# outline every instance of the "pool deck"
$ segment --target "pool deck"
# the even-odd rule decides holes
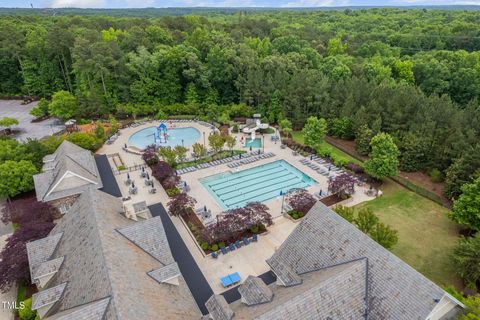
[[[281,211],[282,199],[279,197],[264,203],[268,206],[274,222],[266,234],[259,236],[259,241],[243,247],[225,255],[221,255],[216,259],[209,256],[204,256],[190,232],[181,219],[174,217],[170,218],[201,271],[215,293],[221,293],[227,291],[220,283],[220,277],[233,273],[238,271],[243,281],[249,275],[260,275],[270,270],[266,262],[294,229],[297,223],[282,216]],[[265,152],[273,152],[275,157],[261,160],[245,165],[240,166],[238,170],[243,170],[274,161],[283,159],[318,182],[307,189],[311,192],[317,192],[321,189],[326,191],[328,184],[327,178],[299,162],[302,157],[293,155],[290,149],[280,149],[280,142],[275,143],[270,139],[270,135],[265,135]],[[221,207],[202,185],[199,180],[201,178],[235,169],[229,169],[225,163],[217,166],[199,170],[181,175],[182,180],[186,181],[190,188],[189,194],[197,200],[196,208],[205,206],[212,211],[212,217],[224,211]],[[122,133],[112,145],[105,145],[96,153],[101,154],[111,154],[118,153],[127,167],[144,163],[139,155],[125,152],[122,148],[127,141],[130,135],[137,131],[158,123],[154,122],[133,128],[122,129]],[[139,175],[139,171],[130,172],[130,177],[134,179],[138,189],[138,194],[131,196],[133,201],[146,201],[148,206],[161,203],[166,207],[169,200],[168,196],[158,182],[156,182],[157,193],[151,195]],[[343,205],[350,206],[373,199],[365,194],[367,187],[356,187],[356,193]],[[123,196],[128,196],[128,186],[125,185],[126,173],[114,175]],[[195,127],[208,137],[211,130],[197,123],[183,123],[176,126],[181,127]],[[241,144],[240,139],[244,134],[236,134],[237,142],[236,149],[249,151]],[[203,144],[203,136],[197,141]],[[109,158],[110,165],[114,168],[111,158]]]

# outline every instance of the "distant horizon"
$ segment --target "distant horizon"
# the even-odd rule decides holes
[[[475,7],[480,6],[480,0],[372,0],[222,0],[218,1],[214,0],[144,0],[140,1],[136,0],[4,0],[0,7],[14,9],[57,9],[140,9],[195,8],[203,9],[255,8],[266,9],[303,8],[308,9],[323,8],[327,9],[332,8],[376,7],[380,8],[419,7]]]

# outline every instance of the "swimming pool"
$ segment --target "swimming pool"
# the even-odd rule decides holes
[[[294,188],[306,188],[316,183],[316,181],[282,159],[273,162],[237,172],[228,172],[215,175],[200,179],[201,183],[222,207],[226,210],[245,206],[248,202],[264,202],[280,196],[280,191],[285,192]]]
[[[260,148],[262,147],[262,143],[261,138],[257,138],[253,139],[246,139],[245,143],[245,147]]]
[[[168,130],[168,135],[167,142],[162,142],[159,146],[169,146],[173,147],[177,145],[182,145],[182,140],[185,147],[191,146],[193,144],[200,138],[201,134],[198,130],[192,127],[187,127],[185,128],[174,128]],[[140,149],[145,149],[146,147],[155,143],[155,135],[157,131],[156,127],[152,126],[138,131],[131,135],[127,143],[136,147]]]

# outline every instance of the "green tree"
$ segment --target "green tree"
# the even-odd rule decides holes
[[[389,226],[380,222],[377,222],[373,229],[369,232],[369,236],[374,240],[384,247],[388,249],[391,249],[398,241],[398,231],[394,230]]]
[[[70,92],[66,91],[60,91],[55,93],[52,97],[52,101],[49,105],[49,114],[64,120],[68,119],[73,118],[78,115],[78,109],[77,100]]]
[[[302,131],[304,137],[305,145],[306,145],[316,150],[319,148],[322,143],[327,132],[327,124],[326,120],[322,118],[318,119],[319,118],[313,116],[308,118],[306,123]]]
[[[477,295],[471,296],[461,299],[461,302],[465,304],[466,308],[463,313],[456,318],[456,320],[479,320],[480,318],[480,296],[478,293]]]
[[[377,179],[382,179],[388,177],[395,176],[397,173],[399,151],[392,138],[389,134],[384,133],[380,133],[373,137],[370,144],[372,150],[370,154],[370,159],[365,162],[364,167],[366,172],[373,177]]]
[[[20,319],[25,320],[32,320],[36,319],[37,314],[35,310],[32,310],[32,298],[29,298],[23,301],[24,305],[24,308],[20,308],[18,312],[19,314]]]
[[[292,125],[291,121],[285,118],[279,121],[279,125],[280,131],[288,137],[291,133],[293,131],[292,126]]]
[[[159,152],[160,157],[171,166],[173,167],[176,166],[177,162],[177,152],[169,146],[165,146],[167,147],[161,147],[158,152]]]
[[[369,154],[371,150],[370,143],[374,135],[374,132],[367,126],[369,125],[362,125],[359,129],[356,136],[355,140],[356,144],[356,149],[360,154],[365,156]]]
[[[456,222],[469,228],[479,231],[480,229],[480,177],[471,183],[465,184],[461,189],[462,193],[458,199],[454,200],[453,206],[453,210],[449,214],[452,219]]]
[[[466,238],[464,237],[460,238],[458,243],[454,250],[453,255],[453,259],[456,266],[456,271],[466,283],[470,287],[476,288],[477,284],[480,280],[480,235],[476,234],[474,237]]]
[[[367,234],[369,234],[375,230],[376,226],[379,222],[379,218],[369,209],[363,209],[359,211],[357,216],[354,221],[358,228],[363,232]]]
[[[45,98],[41,98],[39,102],[38,103],[37,107],[34,107],[29,113],[32,115],[36,117],[42,117],[48,115],[48,109],[49,103]]]
[[[224,138],[226,145],[231,152],[231,153],[233,157],[233,148],[235,147],[236,141],[234,137],[229,135]]]
[[[13,125],[18,125],[19,123],[17,119],[9,117],[2,117],[4,118],[0,119],[0,127],[9,127]]]
[[[196,143],[192,145],[193,155],[196,159],[199,159],[205,157],[207,153],[207,151],[204,145],[199,143]]]
[[[91,151],[94,152],[101,146],[102,142],[97,139],[96,136],[88,133],[82,132],[74,132],[67,136],[66,140],[67,140],[83,148]]]
[[[413,84],[415,81],[413,69],[413,62],[407,60],[403,61],[399,60],[397,60],[393,63],[392,67],[393,73],[395,78],[399,80],[404,81],[409,84]]]
[[[176,154],[176,159],[179,161],[177,162],[182,162],[185,160],[187,152],[188,152],[188,148],[185,147],[180,145],[176,145],[178,146],[175,146],[174,150]]]
[[[351,223],[354,223],[355,219],[355,209],[352,207],[348,207],[340,205],[337,205],[334,209],[335,212],[341,216],[346,220]]]
[[[212,150],[213,150],[215,154],[217,154],[222,151],[225,142],[224,138],[220,135],[216,133],[211,135],[208,138],[209,145]]]
[[[24,192],[32,190],[34,186],[33,181],[33,175],[39,172],[38,171],[34,164],[30,161],[23,160],[19,161],[14,161],[8,160],[1,164],[0,165],[0,181],[3,181],[0,184],[0,197],[12,197]]]
[[[95,130],[95,134],[96,138],[100,140],[101,141],[105,141],[106,137],[106,133],[104,128],[101,122],[97,120]]]

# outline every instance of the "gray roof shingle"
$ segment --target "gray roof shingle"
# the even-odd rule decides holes
[[[32,295],[32,310],[36,310],[41,308],[52,304],[56,302],[61,298],[67,284],[66,282],[65,282],[58,285],[41,291]]]
[[[377,243],[358,229],[321,203],[317,203],[294,230],[269,260],[269,264],[282,263],[288,266],[298,274],[302,274],[361,258],[368,258],[369,278],[369,318],[374,319],[393,319],[404,320],[425,319],[437,304],[436,299],[441,299],[445,292],[431,281]]]
[[[46,261],[42,263],[36,268],[34,270],[32,276],[32,281],[36,279],[40,278],[58,271],[63,263],[64,259],[64,257],[60,257],[58,258]]]
[[[44,160],[43,172],[33,176],[38,201],[50,201],[81,193],[88,187],[93,186],[98,189],[103,186],[94,158],[91,152],[65,140],[50,157],[46,156]]]
[[[213,294],[207,301],[205,305],[209,313],[210,317],[214,320],[229,320],[233,319],[234,313],[222,295],[217,295]]]
[[[287,286],[287,287],[301,284],[302,280],[292,268],[280,260],[276,259],[268,259],[266,262],[270,267],[277,277],[278,282],[282,285]]]
[[[264,281],[257,277],[252,276],[248,276],[246,280],[239,286],[238,290],[242,298],[242,302],[248,305],[254,305],[268,302],[272,301],[273,297],[273,293],[271,289],[266,285]]]
[[[65,257],[63,264],[48,284],[46,289],[68,282],[62,297],[54,304],[45,317],[68,314],[80,307],[111,296],[103,319],[112,320],[142,320],[157,319],[159,315],[171,319],[192,319],[199,318],[201,313],[182,275],[177,276],[178,286],[159,283],[147,274],[148,271],[158,269],[163,264],[116,231],[137,223],[125,217],[122,212],[122,203],[120,199],[98,190],[90,188],[81,194],[71,208],[59,221],[50,234],[63,234],[54,253],[49,259]],[[146,223],[134,231],[154,229],[160,238],[164,237],[163,226],[158,225],[159,220],[151,218],[153,227]],[[158,243],[149,243],[148,248],[154,248],[157,252],[169,249],[160,249]],[[169,259],[164,259],[173,263],[170,252]]]
[[[159,216],[153,218],[135,223],[122,228],[117,229],[117,231],[160,262],[164,265],[168,265],[174,262],[163,226],[163,225]]]
[[[36,269],[43,263],[49,260],[57,247],[59,242],[62,237],[62,233],[57,233],[41,239],[27,243],[26,246],[29,264],[30,269],[30,273],[32,281],[36,278]]]
[[[176,262],[173,263],[165,266],[148,272],[149,273],[147,274],[160,283],[164,283],[173,278],[175,278],[181,275],[178,265]]]
[[[103,320],[107,310],[109,304],[111,299],[110,297],[106,297],[106,298],[91,302],[56,314],[50,317],[45,318],[44,320]]]

